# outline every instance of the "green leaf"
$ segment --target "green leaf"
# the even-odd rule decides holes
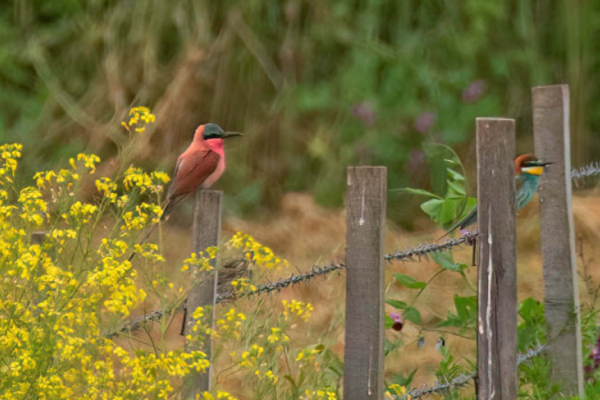
[[[390,316],[386,314],[384,317],[384,328],[386,329],[390,329],[394,323],[395,322]]]
[[[399,300],[398,300],[389,299],[385,301],[389,305],[397,309],[403,309],[407,308],[408,304],[404,302]]]
[[[422,189],[410,188],[401,188],[400,191],[408,193],[417,195],[421,195],[434,198],[441,199],[441,197],[435,194],[428,191]]]
[[[466,180],[464,176],[461,174],[450,168],[447,168],[447,171],[449,176],[452,181],[458,181],[463,182]]]
[[[435,221],[437,222],[439,218],[438,217],[439,212],[442,207],[444,203],[444,201],[439,199],[431,199],[421,204],[421,209]]]
[[[426,284],[426,282],[418,281],[411,277],[407,275],[401,274],[397,273],[399,274],[394,274],[394,278],[399,282],[408,288],[415,289],[421,289],[425,288]]]
[[[465,268],[467,268],[466,264],[457,263],[453,259],[452,253],[446,252],[440,252],[438,253],[432,253],[431,257],[434,261],[444,269],[453,271],[457,272],[461,272]]]
[[[465,197],[466,193],[464,185],[451,180],[447,180],[448,190],[448,197],[456,198],[460,198],[462,199]]]
[[[416,309],[412,307],[408,307],[410,308],[405,309],[403,313],[403,318],[408,321],[410,321],[416,324],[417,325],[421,325],[422,321],[420,312]]]
[[[439,323],[437,327],[458,327],[462,330],[466,329],[474,325],[477,317],[477,296],[470,296],[462,297],[455,294],[454,299],[456,314],[449,312],[447,319]]]

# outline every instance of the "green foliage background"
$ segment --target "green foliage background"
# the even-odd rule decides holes
[[[426,0],[259,0],[169,0],[16,0],[0,2],[0,141],[23,142],[30,170],[51,166],[80,150],[98,153],[106,159],[118,152],[127,138],[118,124],[131,105],[148,105],[157,114],[157,124],[135,151],[136,162],[169,170],[177,153],[187,144],[197,123],[211,121],[246,134],[243,140],[229,145],[229,172],[220,185],[230,193],[230,207],[241,213],[275,208],[285,190],[310,190],[323,204],[340,205],[343,198],[345,166],[355,164],[382,164],[389,167],[389,188],[408,186],[427,187],[427,160],[420,151],[424,143],[441,142],[457,148],[466,160],[473,156],[473,119],[478,116],[509,116],[517,119],[521,150],[532,150],[530,86],[569,82],[571,90],[574,166],[593,159],[600,148],[598,135],[600,96],[595,73],[600,59],[597,36],[600,25],[600,2],[563,0]],[[415,123],[425,112],[434,115],[433,125],[424,129]],[[475,84],[484,92],[465,98],[463,92]],[[396,209],[389,212],[396,218],[415,214]]]

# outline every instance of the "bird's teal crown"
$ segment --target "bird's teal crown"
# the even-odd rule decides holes
[[[203,135],[205,140],[210,139],[220,138],[222,139],[234,136],[242,136],[242,134],[237,132],[227,132],[223,130],[220,126],[214,123],[208,123],[204,125],[204,133]]]

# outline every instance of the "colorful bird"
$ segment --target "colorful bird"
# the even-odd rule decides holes
[[[537,190],[540,176],[544,173],[544,167],[552,163],[538,160],[536,156],[532,154],[524,154],[519,156],[515,160],[515,177],[518,187],[516,198],[516,206],[517,210],[524,208],[530,202]],[[460,228],[461,231],[477,222],[477,207],[476,205],[467,216],[449,228],[444,236]]]
[[[224,139],[243,135],[237,132],[225,132],[219,125],[212,123],[208,123],[197,127],[191,144],[178,158],[161,219],[165,219],[173,209],[177,205],[196,191],[199,187],[208,188],[214,184],[221,176],[226,169],[224,146]]]

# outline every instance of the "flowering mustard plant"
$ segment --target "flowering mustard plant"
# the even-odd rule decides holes
[[[151,113],[149,108],[141,106],[132,108],[129,112],[127,122],[124,121],[120,124],[130,133],[135,132],[141,134],[145,132],[147,125],[155,122],[155,116]]]
[[[156,344],[149,349],[123,346],[105,336],[148,297],[146,290],[140,286],[140,274],[147,275],[146,266],[154,267],[164,262],[155,243],[131,244],[137,236],[133,232],[157,222],[162,211],[157,203],[133,202],[143,193],[160,194],[167,179],[164,173],[146,173],[137,169],[129,171],[122,180],[115,181],[104,177],[95,180],[100,198],[94,204],[78,199],[77,187],[82,178],[95,173],[99,157],[81,154],[68,161],[70,168],[35,173],[34,186],[14,187],[14,180],[22,147],[17,144],[0,145],[0,290],[0,389],[0,398],[9,400],[26,398],[55,399],[85,398],[90,399],[130,399],[147,398],[168,399],[176,392],[181,378],[193,371],[205,371],[210,362],[202,351],[171,350]],[[137,251],[140,262],[137,268],[127,259],[131,251]],[[43,231],[42,241],[34,241],[35,232]],[[105,233],[95,232],[101,220]],[[127,198],[119,198],[119,193],[127,192]],[[203,326],[201,317],[196,325]]]

